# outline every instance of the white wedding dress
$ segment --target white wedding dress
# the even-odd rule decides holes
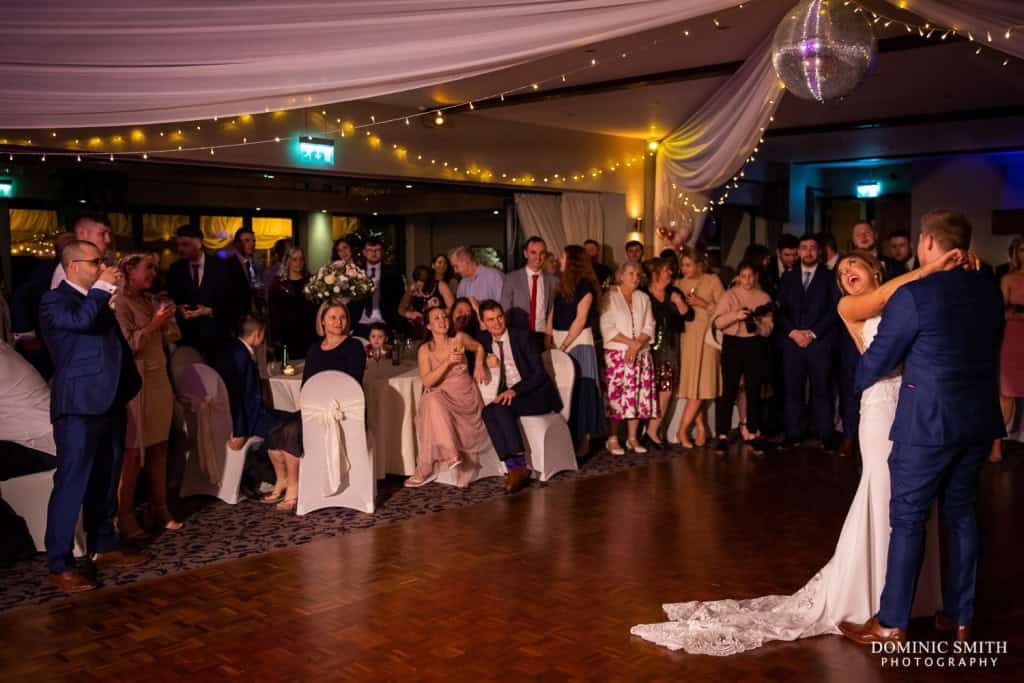
[[[827,634],[839,634],[838,624],[843,621],[863,623],[877,613],[885,578],[890,529],[889,524],[890,479],[887,462],[892,444],[888,438],[894,419],[902,377],[897,373],[876,382],[862,393],[859,432],[863,472],[831,560],[793,595],[775,595],[750,599],[676,603],[663,605],[669,622],[634,626],[630,633],[673,650],[683,649],[690,653],[724,656],[751,650],[771,640],[787,641]],[[940,561],[936,514],[934,508],[928,526],[925,554],[913,608],[913,615],[932,615],[941,605]],[[881,319],[880,315],[866,321],[862,333],[865,349],[873,340]]]

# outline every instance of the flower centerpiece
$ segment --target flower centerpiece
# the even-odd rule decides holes
[[[359,300],[374,293],[375,283],[364,270],[351,261],[337,261],[321,267],[304,288],[304,294],[312,303],[321,304],[330,300],[340,300],[346,303],[353,300]]]

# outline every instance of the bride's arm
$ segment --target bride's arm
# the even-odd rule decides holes
[[[846,295],[840,299],[838,307],[839,314],[848,327],[851,322],[862,322],[881,313],[892,296],[899,288],[908,283],[946,269],[950,266],[957,267],[963,255],[959,248],[948,252],[935,262],[918,268],[886,282],[875,290],[858,295]],[[859,335],[854,335],[854,339],[860,346]]]

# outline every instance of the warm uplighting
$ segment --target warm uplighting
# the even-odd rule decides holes
[[[434,124],[437,126],[442,126],[446,123],[443,113],[439,110],[434,117]]]
[[[652,152],[656,152],[659,146],[659,142],[655,140],[650,140],[652,141],[648,141],[647,146],[648,150]]]

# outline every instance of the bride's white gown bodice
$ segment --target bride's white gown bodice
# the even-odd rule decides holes
[[[751,599],[677,603],[663,605],[670,622],[634,626],[631,633],[674,650],[682,649],[695,654],[728,655],[754,649],[771,640],[793,640],[825,634],[839,634],[838,625],[841,621],[864,622],[877,613],[885,578],[889,533],[890,480],[887,462],[891,447],[889,433],[894,419],[901,381],[898,372],[875,383],[862,393],[859,435],[863,472],[831,560],[793,595],[775,595]],[[912,614],[931,615],[941,604],[938,546],[934,510],[928,532],[925,557]],[[882,317],[877,316],[866,321],[861,332],[865,348],[871,345]]]

